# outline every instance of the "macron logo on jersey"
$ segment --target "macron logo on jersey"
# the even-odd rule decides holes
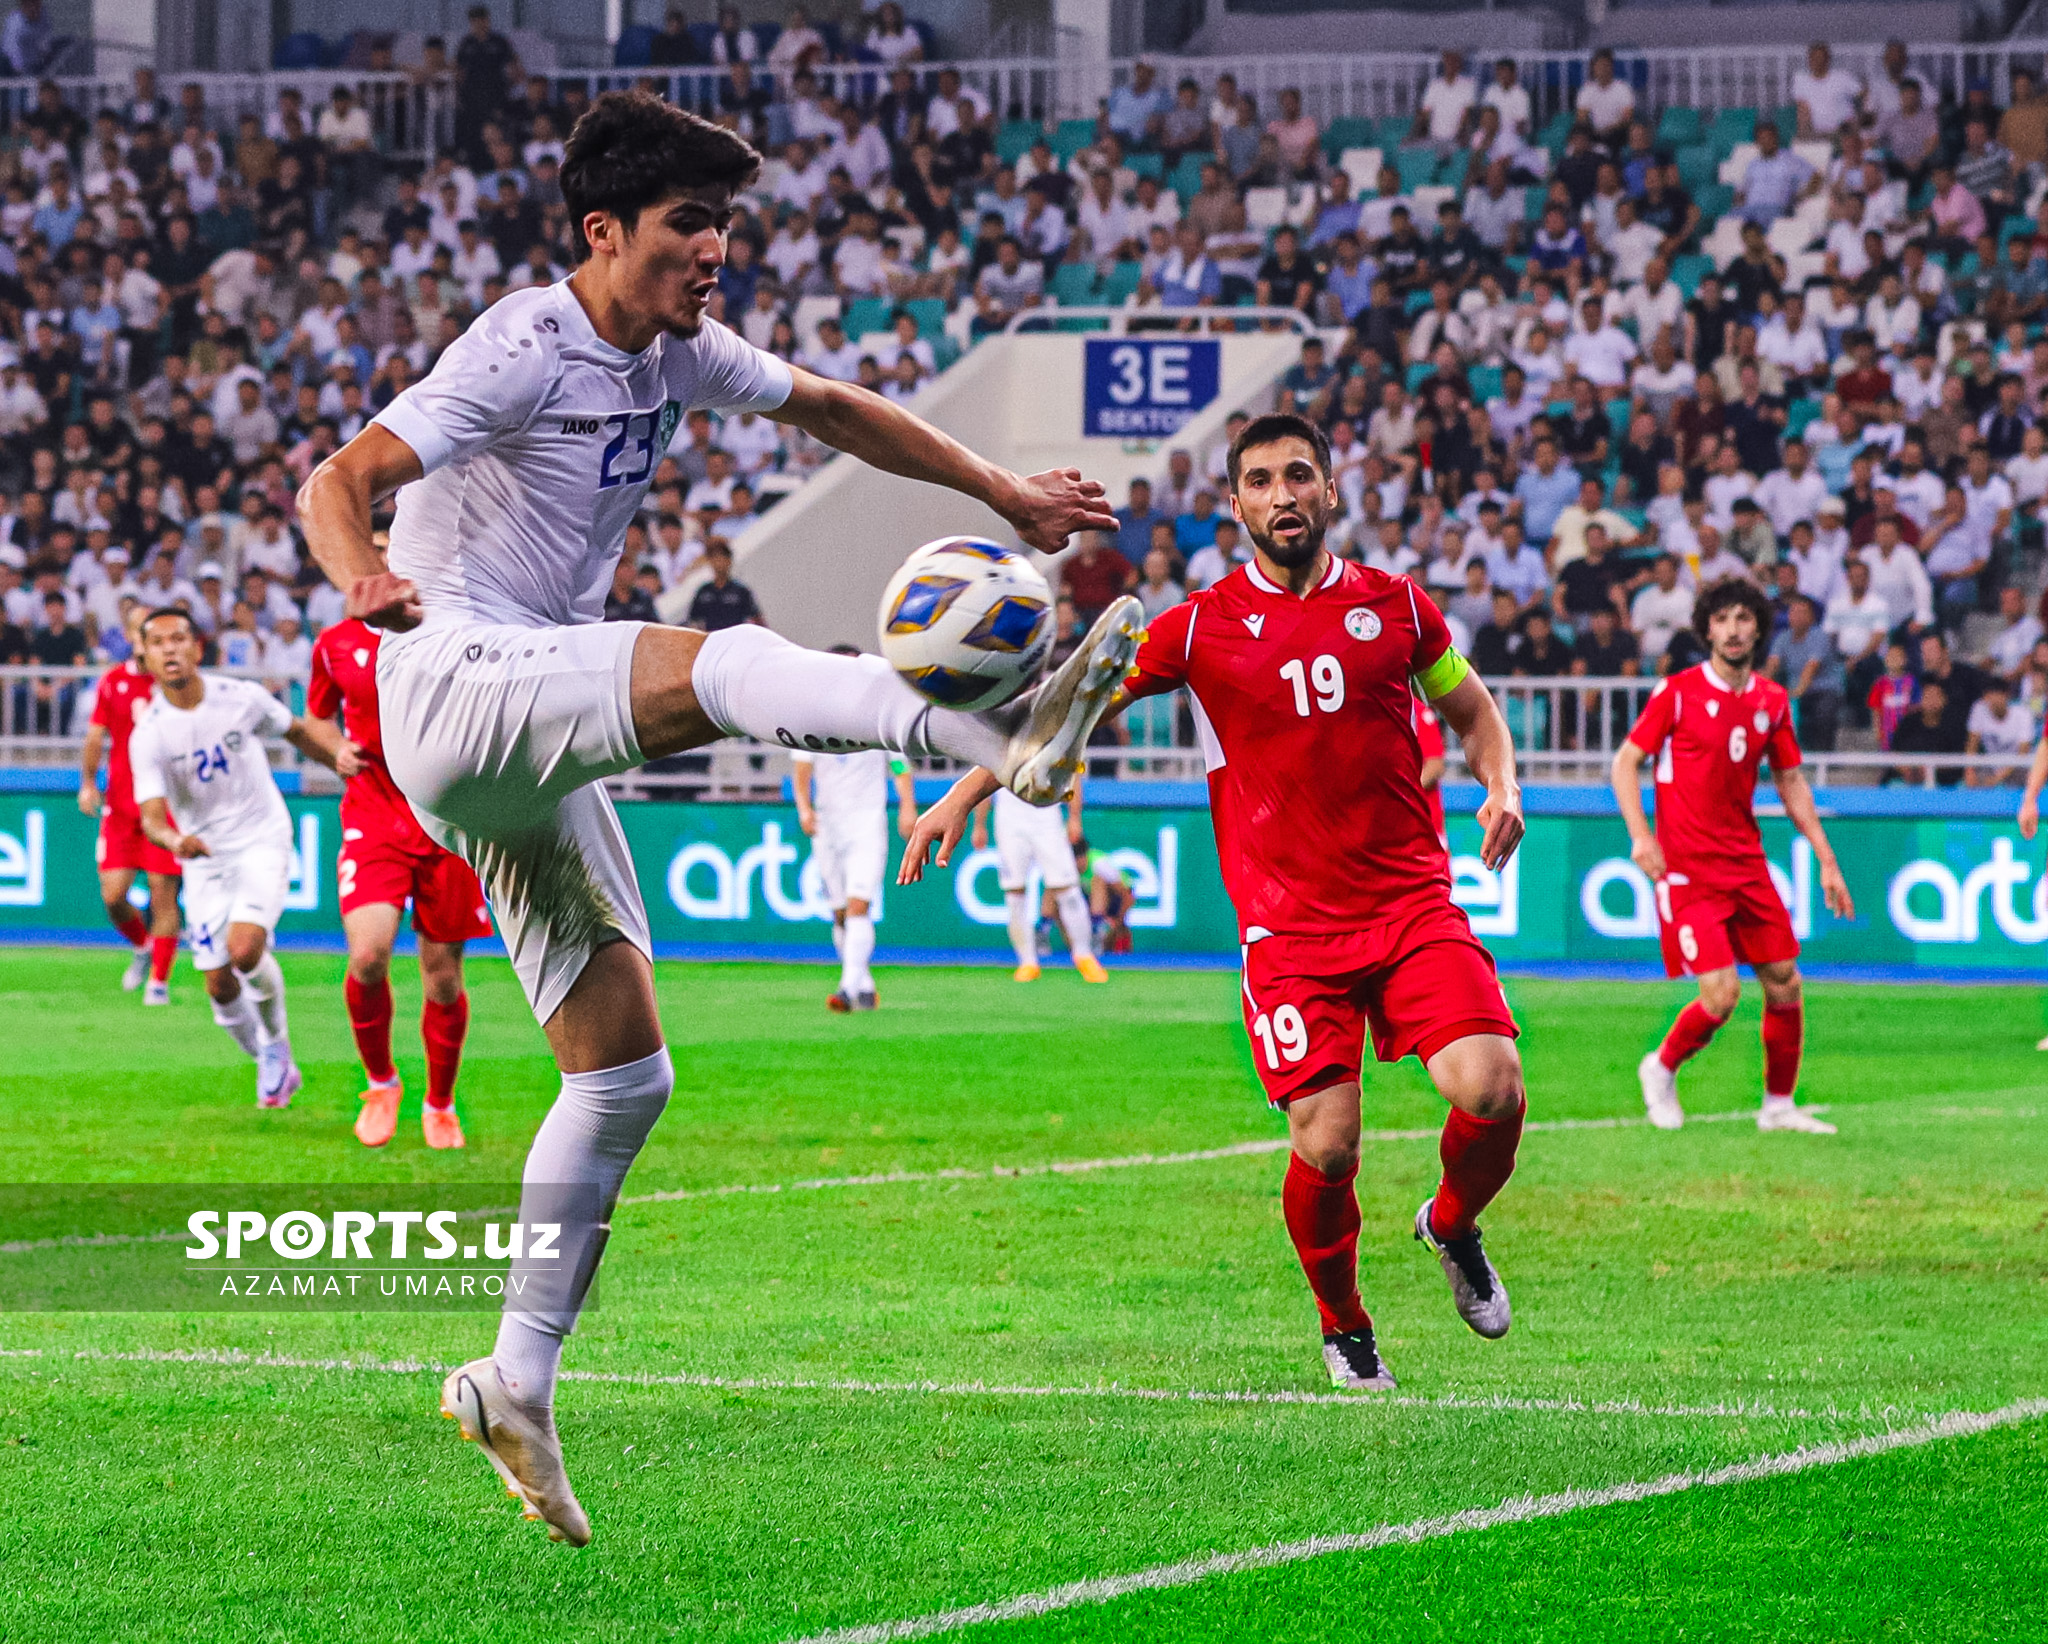
[[[1261,638],[1265,615],[1261,614],[1245,616],[1242,620],[1254,639]]]

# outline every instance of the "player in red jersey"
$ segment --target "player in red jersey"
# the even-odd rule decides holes
[[[101,895],[109,920],[135,951],[123,979],[124,992],[145,986],[144,1005],[159,1006],[169,1004],[169,979],[180,935],[179,891],[182,873],[178,860],[146,836],[134,797],[128,744],[137,716],[150,704],[155,681],[139,667],[139,629],[147,608],[134,603],[124,623],[132,656],[108,671],[97,684],[82,753],[78,806],[84,815],[100,819],[95,849]],[[151,897],[147,923],[128,899],[138,872],[145,874]],[[98,782],[102,753],[107,758],[107,785],[103,796]]]
[[[452,1099],[470,1012],[463,976],[463,945],[492,934],[483,890],[469,865],[428,838],[385,766],[379,730],[376,668],[381,631],[353,618],[326,628],[315,643],[307,699],[308,718],[342,717],[354,757],[341,772],[348,778],[341,805],[343,840],[337,866],[339,897],[349,956],[344,988],[350,1022],[369,1083],[354,1128],[364,1146],[383,1147],[395,1133],[402,1084],[391,1054],[392,1001],[388,973],[402,910],[411,900],[424,998],[421,1028],[429,1074],[422,1118],[424,1139],[430,1148],[462,1148],[466,1142]]]
[[[1410,580],[1332,558],[1323,537],[1337,504],[1327,442],[1313,423],[1289,414],[1250,421],[1230,450],[1232,508],[1256,550],[1252,562],[1153,620],[1117,709],[1142,696],[1187,687],[1205,752],[1217,849],[1244,943],[1242,1000],[1255,1063],[1271,1104],[1286,1111],[1292,1149],[1282,1197],[1287,1227],[1320,1310],[1326,1365],[1337,1387],[1391,1389],[1357,1285],[1361,1065],[1367,1023],[1380,1061],[1416,1054],[1451,1107],[1441,1140],[1442,1180],[1415,1216],[1415,1236],[1439,1257],[1461,1317],[1483,1337],[1499,1337],[1510,1327],[1509,1297],[1483,1246],[1475,1219],[1510,1177],[1526,1110],[1514,1023],[1488,955],[1451,899],[1450,863],[1425,791],[1411,696],[1412,678],[1460,737],[1467,764],[1484,786],[1482,858],[1498,868],[1518,845],[1523,829],[1510,733],[1491,696],[1455,651],[1440,613]],[[993,777],[974,771],[916,825],[900,877],[914,881],[933,842],[945,864]]]
[[[1769,874],[1752,805],[1758,770],[1767,759],[1787,816],[1814,850],[1826,906],[1840,919],[1854,918],[1853,904],[1804,777],[1786,690],[1753,670],[1771,626],[1771,609],[1760,589],[1732,576],[1703,590],[1695,605],[1694,630],[1709,652],[1708,660],[1660,683],[1611,764],[1613,788],[1632,841],[1631,859],[1654,884],[1667,975],[1697,977],[1700,996],[1682,1011],[1659,1047],[1644,1057],[1638,1070],[1648,1117],[1657,1128],[1678,1129],[1685,1119],[1676,1092],[1676,1070],[1705,1046],[1733,1012],[1739,996],[1738,962],[1752,965],[1764,992],[1765,1080],[1759,1128],[1833,1134],[1835,1128],[1794,1101],[1804,1033],[1798,938]],[[1657,800],[1654,834],[1646,818],[1640,790],[1640,766],[1654,757]]]

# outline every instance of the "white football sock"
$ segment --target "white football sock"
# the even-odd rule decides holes
[[[881,657],[833,655],[804,649],[760,626],[745,624],[707,635],[692,668],[692,688],[705,715],[726,734],[745,734],[765,743],[831,749],[881,747],[917,758],[936,754],[993,769],[1000,766],[1007,746],[1007,734],[986,717],[936,707],[912,690]]]
[[[1055,892],[1055,904],[1073,958],[1093,957],[1092,924],[1089,907],[1078,886],[1069,886]]]
[[[874,921],[870,915],[849,915],[845,921],[842,955],[841,990],[851,996],[875,991],[869,963],[875,947]]]
[[[510,1313],[503,1316],[491,1356],[499,1370],[501,1378],[521,1403],[540,1411],[551,1410],[563,1347],[563,1337]]]
[[[274,953],[267,949],[254,969],[241,974],[244,989],[252,998],[265,1037],[273,1040],[287,1037],[289,1032],[285,1000],[285,982]]]
[[[257,1056],[261,1035],[261,1030],[256,1006],[249,989],[244,985],[230,1001],[211,1000],[214,1021],[228,1033],[245,1053],[253,1059]]]
[[[508,1303],[519,1279],[541,1288],[525,1292],[529,1306],[506,1309],[499,1342],[520,1363],[531,1365],[539,1349],[533,1334],[563,1338],[572,1330],[602,1253],[621,1184],[672,1093],[675,1073],[665,1048],[635,1062],[599,1071],[562,1074],[560,1094],[536,1134],[524,1168],[520,1219],[524,1224],[561,1223],[560,1261],[514,1260],[508,1276]],[[546,1390],[530,1395],[525,1387],[516,1388],[523,1400],[544,1408],[553,1395],[551,1371]],[[564,1195],[563,1187],[594,1188],[594,1202]],[[595,1225],[584,1225],[583,1217],[595,1213]]]
[[[844,962],[845,952],[845,916],[842,914],[835,917],[831,928],[832,938],[835,954]]]
[[[1007,913],[1007,927],[1019,967],[1036,965],[1037,957],[1035,921],[1031,917],[1026,890],[1011,891],[1006,890],[1004,894]]]

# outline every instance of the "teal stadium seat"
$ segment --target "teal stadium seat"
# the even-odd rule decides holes
[[[1390,152],[1406,142],[1413,125],[1411,116],[1384,116],[1376,122],[1374,142],[1354,146],[1378,146]]]
[[[1062,306],[1077,306],[1096,303],[1096,278],[1093,266],[1087,263],[1064,263],[1056,269],[1050,287],[1052,294]]]
[[[1051,145],[1055,154],[1063,164],[1072,160],[1074,156],[1094,142],[1095,122],[1090,119],[1080,118],[1062,120],[1054,132]]]
[[[1699,110],[1685,107],[1672,107],[1666,109],[1660,118],[1656,132],[1658,145],[1668,148],[1676,148],[1701,143],[1704,135],[1704,124]]]
[[[1412,193],[1415,189],[1433,185],[1436,179],[1437,161],[1434,151],[1428,148],[1411,148],[1395,152],[1393,162],[1399,175],[1403,192]],[[1417,225],[1426,231],[1426,225]]]
[[[857,341],[868,334],[889,331],[891,324],[892,303],[886,298],[862,297],[851,300],[846,304],[843,325],[847,338]]]
[[[927,340],[934,340],[943,336],[947,313],[945,300],[938,298],[922,298],[907,301],[899,305],[907,310],[916,318],[920,337]]]
[[[995,149],[998,157],[1004,164],[1013,164],[1024,156],[1044,132],[1039,122],[1028,120],[1011,120],[1003,123],[996,134]]]
[[[1139,261],[1115,263],[1103,284],[1101,299],[1105,303],[1121,305],[1134,296],[1143,277],[1143,265]]]
[[[1124,162],[1133,173],[1140,178],[1149,177],[1164,181],[1164,160],[1161,155],[1154,153],[1127,154]]]
[[[1474,403],[1483,407],[1491,398],[1498,397],[1502,392],[1502,368],[1483,364],[1467,368],[1466,375]]]
[[[1178,195],[1184,206],[1200,191],[1202,180],[1202,171],[1207,155],[1191,153],[1182,157],[1168,180],[1168,186]]]
[[[1716,182],[1703,185],[1692,193],[1701,213],[1701,230],[1710,233],[1714,221],[1734,209],[1736,191],[1732,186]]]
[[[1682,186],[1695,194],[1700,188],[1718,182],[1718,161],[1711,145],[1701,142],[1676,147],[1674,154]]]
[[[1713,259],[1706,254],[1686,253],[1672,259],[1671,277],[1688,300],[1696,295],[1700,282],[1710,273],[1715,272]]]
[[[1715,151],[1717,159],[1726,158],[1738,144],[1753,141],[1759,112],[1753,108],[1736,107],[1718,110],[1709,131],[1708,141]]]
[[[1335,164],[1346,149],[1373,147],[1377,140],[1377,129],[1373,120],[1357,117],[1341,117],[1330,122],[1322,134],[1322,150],[1331,163]]]

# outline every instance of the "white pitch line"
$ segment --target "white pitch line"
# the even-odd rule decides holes
[[[989,1623],[1029,1619],[1082,1606],[1103,1604],[1134,1593],[1186,1587],[1212,1578],[1288,1565],[1336,1553],[1365,1551],[1560,1516],[1592,1508],[1635,1503],[1694,1490],[1761,1481],[2012,1426],[2048,1414],[2048,1400],[2035,1397],[1983,1413],[1957,1412],[1913,1427],[1771,1455],[1710,1470],[1683,1472],[1596,1489],[1512,1498],[1496,1506],[1377,1527],[1362,1533],[1319,1537],[1197,1558],[1122,1575],[1072,1583],[1041,1592],[908,1619],[836,1629],[807,1637],[798,1644],[889,1644],[893,1641],[931,1637]]]
[[[1451,1395],[1433,1397],[1256,1390],[1162,1389],[1109,1384],[1081,1386],[961,1382],[732,1377],[687,1373],[632,1373],[569,1370],[561,1373],[562,1381],[641,1387],[667,1386],[738,1392],[842,1393],[877,1396],[982,1397],[1025,1399],[1099,1399],[1169,1404],[1303,1406],[1343,1406],[1480,1413],[1573,1414],[1679,1419],[1802,1420],[1886,1420],[1898,1412],[1785,1409],[1754,1401],[1703,1405],[1651,1405],[1639,1400],[1584,1400]],[[31,1357],[73,1361],[279,1369],[386,1375],[443,1374],[455,1366],[424,1360],[319,1359],[228,1349],[140,1350],[136,1351],[0,1349],[0,1357]]]

